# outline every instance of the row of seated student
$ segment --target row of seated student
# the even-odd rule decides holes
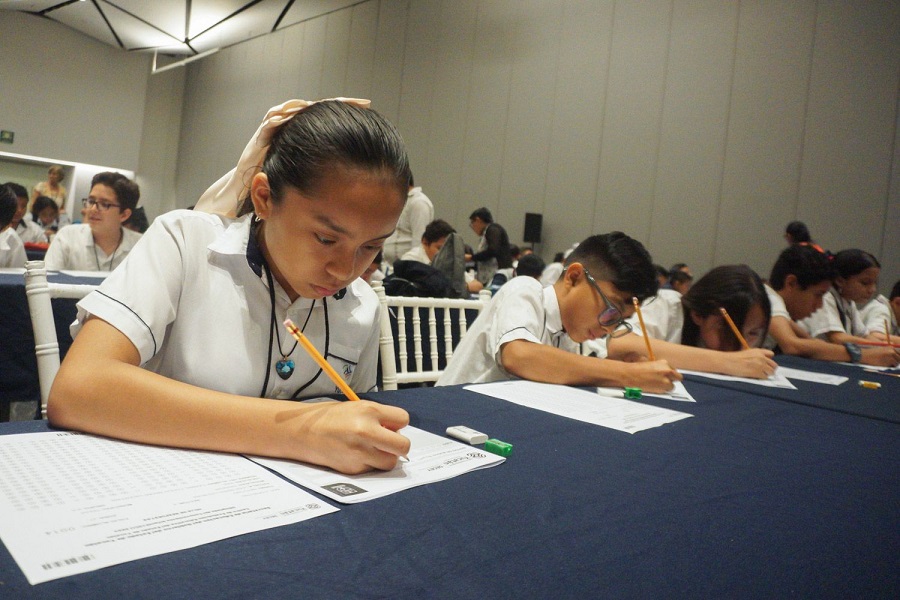
[[[54,200],[45,196],[36,196],[31,212],[27,213],[27,193],[24,186],[11,182],[3,186],[15,199],[16,209],[8,225],[22,243],[50,243],[43,260],[48,270],[110,271],[121,264],[148,225],[144,209],[136,207],[140,197],[139,187],[125,176],[114,172],[100,172],[93,177],[89,197],[82,201],[82,223],[69,224],[62,216]],[[24,267],[24,261],[17,255],[7,266]]]
[[[310,103],[294,99],[271,109],[245,149],[235,169],[205,192],[193,211],[178,210],[159,216],[122,265],[96,291],[79,302],[74,340],[50,392],[48,415],[52,425],[151,444],[280,457],[322,465],[347,473],[393,468],[411,447],[400,431],[410,420],[406,410],[370,401],[299,403],[293,401],[335,393],[338,388],[279,325],[289,317],[353,390],[361,395],[376,389],[380,307],[374,290],[360,278],[395,228],[410,186],[409,162],[399,132],[364,101],[343,99]],[[695,365],[762,379],[775,371],[772,351],[762,347],[769,332],[784,351],[791,347],[781,333],[785,327],[795,336],[793,323],[815,311],[832,282],[832,262],[811,248],[790,248],[778,259],[770,277],[771,293],[747,267],[720,267],[742,289],[720,300],[755,347],[743,351],[713,310],[716,298],[700,298],[708,284],[701,278],[681,302],[682,334],[678,341],[653,340],[658,360],[649,361],[634,326],[632,297],[642,301],[658,296],[659,286],[649,253],[639,242],[620,232],[589,236],[566,257],[561,276],[547,288],[532,276],[516,276],[502,286],[463,338],[438,384],[462,383],[519,377],[561,384],[638,386],[648,391],[668,391],[682,377],[677,368]],[[897,354],[874,348],[863,350],[863,360],[897,363]],[[832,360],[852,360],[844,345],[803,337],[807,344],[838,349]],[[604,358],[585,355],[581,346],[608,338]]]

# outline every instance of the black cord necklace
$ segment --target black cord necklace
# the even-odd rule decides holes
[[[114,261],[116,257],[117,252],[122,242],[124,237],[124,233],[120,227],[120,236],[119,241],[116,246],[114,250],[111,258],[109,264],[109,271],[112,271],[114,266]],[[93,248],[97,270],[100,271],[102,270],[97,252],[97,245],[95,242]]]
[[[298,345],[296,341],[287,353],[282,352],[282,344],[280,338],[279,329],[276,324],[275,313],[275,302],[274,281],[270,270],[266,263],[263,267],[265,271],[269,288],[270,303],[271,307],[270,318],[270,344],[269,357],[267,360],[267,366],[271,360],[271,344],[272,332],[274,332],[278,345],[278,350],[282,358],[275,363],[275,369],[280,378],[286,380],[290,378],[295,369],[295,362],[290,357]],[[314,298],[310,306],[306,319],[303,324],[300,332],[304,332],[316,303]]]

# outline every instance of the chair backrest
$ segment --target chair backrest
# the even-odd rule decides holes
[[[46,418],[47,402],[51,386],[60,366],[60,355],[51,298],[66,298],[79,299],[96,289],[97,285],[64,284],[48,283],[46,270],[43,261],[30,261],[26,263],[25,282],[26,294],[35,342],[35,351],[37,362],[41,400],[41,417]]]
[[[379,281],[371,284],[378,295],[382,307],[380,327],[380,361],[382,373],[382,390],[398,390],[398,384],[436,382],[457,345],[465,334],[469,323],[490,303],[490,291],[482,290],[477,299],[424,298],[403,296],[387,296]],[[410,356],[410,342],[413,348]],[[395,337],[394,326],[397,332]]]

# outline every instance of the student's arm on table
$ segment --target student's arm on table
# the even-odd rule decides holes
[[[524,379],[548,383],[575,385],[638,387],[647,392],[664,392],[672,389],[672,382],[684,378],[664,360],[637,362],[626,362],[603,359],[571,353],[554,347],[523,340],[512,340],[501,347],[501,361],[504,368],[510,373]]]
[[[771,351],[757,348],[731,352],[725,352],[677,344],[655,339],[650,339],[654,355],[665,360],[675,368],[723,374],[742,377],[764,379],[773,374],[777,366],[772,358],[775,354]],[[607,341],[608,357],[617,360],[629,360],[638,355],[646,358],[646,345],[641,335],[629,334],[616,338],[612,338]]]
[[[799,337],[795,332],[789,320],[783,317],[772,317],[769,327],[769,333],[776,341],[778,345],[785,354],[793,355],[820,360],[848,362],[851,358],[846,348],[840,343],[831,343],[817,338]],[[884,366],[897,366],[900,355],[891,348],[862,348],[862,363],[871,365]]]
[[[358,473],[374,469],[392,469],[398,457],[409,452],[409,439],[395,432],[408,424],[409,416],[404,410],[367,401],[355,401],[306,404],[289,401],[238,396],[205,389],[167,378],[139,367],[140,355],[130,340],[109,323],[93,317],[85,323],[66,356],[52,387],[48,407],[48,417],[52,425],[127,440],[158,445],[278,457],[327,466],[345,473]]]

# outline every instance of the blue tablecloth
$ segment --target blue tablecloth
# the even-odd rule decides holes
[[[357,505],[341,505],[339,513],[30,587],[5,549],[0,549],[1,595],[12,598],[346,598],[894,598],[900,588],[900,471],[897,467],[900,425],[688,380],[697,404],[644,398],[646,402],[688,412],[696,416],[632,435],[533,410],[454,387],[401,390],[370,395],[373,399],[407,408],[415,426],[440,434],[449,425],[467,425],[515,445],[513,454],[502,465]],[[0,434],[46,430],[44,422],[0,424]]]

